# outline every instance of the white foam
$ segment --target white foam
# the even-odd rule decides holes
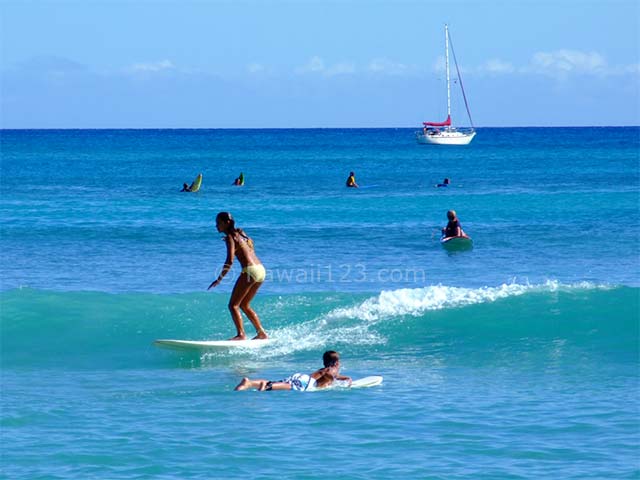
[[[258,358],[262,360],[269,358],[279,358],[300,351],[321,351],[330,348],[337,348],[341,345],[362,345],[383,344],[387,341],[378,333],[370,329],[370,324],[348,322],[348,324],[338,325],[326,323],[324,316],[304,322],[276,329],[269,329],[269,336],[276,341],[264,348],[256,349],[246,349],[238,348],[222,353],[204,353],[200,358],[205,359],[214,359],[220,356],[234,356],[243,357],[247,361],[251,358]]]
[[[542,284],[536,285],[512,283],[493,287],[472,288],[452,287],[439,285],[413,289],[401,289],[381,292],[378,296],[368,299],[356,306],[336,309],[326,315],[326,319],[355,318],[367,321],[374,321],[384,318],[406,315],[417,316],[421,315],[426,311],[460,307],[468,305],[491,302],[504,298],[522,295],[527,292],[538,291],[551,291],[580,289],[609,288],[586,282],[567,285],[551,280]]]

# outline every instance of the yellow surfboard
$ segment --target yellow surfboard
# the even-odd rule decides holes
[[[203,177],[201,173],[199,173],[193,182],[190,187],[190,191],[193,192],[197,192],[200,188],[202,181],[202,177]]]

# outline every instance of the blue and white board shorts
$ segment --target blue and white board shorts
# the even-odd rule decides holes
[[[291,384],[291,389],[297,391],[303,391],[314,388],[316,381],[306,374],[296,373],[282,381]]]

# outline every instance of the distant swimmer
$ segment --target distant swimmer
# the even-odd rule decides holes
[[[243,186],[245,182],[243,172],[240,172],[240,173],[239,177],[236,178],[233,183],[234,186]]]
[[[443,183],[438,184],[435,186],[440,187],[448,187],[450,184],[450,179],[448,178],[444,178]]]
[[[255,253],[252,239],[242,230],[235,227],[235,222],[229,212],[220,212],[216,218],[216,227],[218,232],[225,234],[224,240],[227,248],[227,256],[219,277],[209,285],[208,289],[217,286],[231,269],[235,256],[243,267],[233,289],[229,303],[229,309],[238,334],[229,340],[245,340],[246,338],[241,311],[246,315],[256,329],[257,335],[252,339],[267,339],[268,337],[262,326],[257,313],[251,308],[250,304],[266,277],[266,270]]]
[[[311,374],[296,373],[282,380],[276,381],[271,381],[264,379],[256,379],[252,380],[245,376],[235,388],[236,391],[240,390],[255,389],[260,391],[283,390],[305,391],[325,388],[332,385],[335,380],[346,381],[351,385],[352,379],[347,376],[340,375],[339,371],[341,366],[338,352],[329,350],[323,354],[323,361],[324,367],[315,371]]]
[[[351,171],[348,178],[346,181],[346,187],[353,188],[358,188],[358,184],[356,182],[355,178],[355,174],[352,170],[352,173]]]
[[[187,183],[183,183],[183,187],[181,191],[182,192],[191,192],[191,190]]]
[[[454,210],[449,210],[447,213],[448,223],[446,227],[442,229],[443,239],[447,239],[453,237],[462,237],[469,238],[462,229],[460,223]]]

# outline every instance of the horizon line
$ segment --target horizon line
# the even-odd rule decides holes
[[[0,131],[41,130],[370,130],[415,129],[422,130],[420,126],[389,126],[385,127],[0,127]],[[489,129],[528,128],[547,128],[551,129],[556,128],[639,128],[640,124],[636,125],[562,125],[546,126],[542,125],[514,126],[494,126],[472,127],[475,129]],[[470,128],[468,127],[459,127],[462,128]]]

